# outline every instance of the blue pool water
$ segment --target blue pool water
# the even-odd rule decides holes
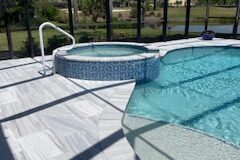
[[[79,47],[71,50],[70,52],[68,53],[82,56],[99,57],[109,57],[122,56],[126,56],[139,54],[144,53],[149,51],[145,48],[140,46],[128,45],[116,45],[110,44],[112,45],[92,45],[85,47]]]
[[[127,111],[130,115],[139,116],[155,120],[168,122],[182,125],[203,131],[222,139],[240,146],[240,49],[228,47],[200,47],[198,48],[189,48],[177,50],[171,52],[161,59],[159,77],[155,80],[145,84],[137,85],[130,100]]]

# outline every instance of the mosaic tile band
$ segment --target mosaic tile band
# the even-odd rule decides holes
[[[139,82],[144,81],[149,81],[153,80],[158,77],[159,71],[159,62],[160,64],[159,58],[157,59],[153,57],[139,60],[129,61],[118,61],[100,62],[102,61],[97,62],[93,61],[94,62],[88,61],[90,62],[82,61],[76,61],[63,58],[59,56],[55,56],[55,68],[57,73],[64,76],[74,78],[90,80],[122,80],[135,79]]]

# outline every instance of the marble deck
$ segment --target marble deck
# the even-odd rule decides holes
[[[135,85],[135,81],[116,81],[108,82],[79,80],[66,78],[56,74],[44,77],[38,72],[43,68],[39,62],[40,59],[25,58],[21,59],[0,61],[0,160],[65,160],[69,159],[76,160],[86,160],[90,159],[103,160],[109,159],[113,160],[130,159],[136,159],[134,152],[128,143],[123,133],[121,125],[121,120],[128,100]],[[51,66],[51,57],[48,57],[48,65]]]

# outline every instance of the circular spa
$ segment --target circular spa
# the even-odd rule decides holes
[[[109,43],[97,43],[77,44],[74,49],[64,51],[64,47],[59,48],[55,50],[54,61],[54,66],[56,73],[68,77],[81,79],[92,80],[124,80],[135,79],[138,81],[149,81],[153,80],[158,76],[159,72],[159,50],[148,48],[143,45],[136,43],[124,43],[113,42]]]

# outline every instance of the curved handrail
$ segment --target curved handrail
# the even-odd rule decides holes
[[[74,48],[75,44],[75,38],[70,34],[65,31],[57,26],[49,22],[44,22],[44,23],[40,25],[39,30],[40,46],[42,58],[43,72],[44,75],[46,75],[46,71],[45,56],[44,48],[43,37],[43,29],[45,26],[49,26],[53,28],[62,33],[68,37],[72,40],[72,45],[70,47],[66,47],[62,50],[69,50],[73,48]],[[53,67],[54,65],[54,53],[53,55]],[[54,70],[54,67],[53,68]]]

